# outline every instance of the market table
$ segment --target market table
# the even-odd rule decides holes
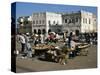
[[[33,46],[33,50],[35,50],[35,55],[41,55],[48,51],[48,50],[52,49],[52,50],[56,48],[52,45],[41,44],[37,44],[39,45]]]

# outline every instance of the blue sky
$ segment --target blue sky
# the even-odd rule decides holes
[[[37,3],[33,3],[21,2],[17,2],[16,5],[16,16],[17,18],[21,16],[31,16],[33,12],[46,12],[44,11],[53,12],[72,12],[73,10],[73,12],[82,10],[91,12],[97,15],[97,7],[87,6],[80,6],[72,5],[68,5],[54,4],[49,4]]]

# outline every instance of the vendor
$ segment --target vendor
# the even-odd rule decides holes
[[[70,42],[70,50],[71,50],[69,54],[69,57],[72,58],[76,56],[76,47],[78,44],[76,41],[76,37],[75,39],[76,35],[74,34],[72,34],[72,37],[70,38],[72,38]]]
[[[28,57],[32,57],[32,50],[30,42],[30,34],[28,33],[26,33],[26,38],[25,36],[26,44],[26,49],[27,55]]]

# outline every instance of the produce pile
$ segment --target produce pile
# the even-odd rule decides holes
[[[78,45],[78,48],[81,49],[87,48],[91,45],[86,43],[80,43],[82,44]]]
[[[73,56],[74,57],[78,55],[79,56],[80,55],[84,56],[82,55],[87,56],[88,52],[88,50],[87,50],[90,45],[86,43],[79,43],[76,48],[72,50],[72,49],[69,48],[65,45],[62,47],[52,45],[48,44],[38,44],[35,46],[33,46],[33,48],[35,51],[35,55],[37,56],[44,57],[41,59],[44,59],[48,61],[52,61],[57,62],[61,64],[66,64],[67,63],[67,59],[72,57]]]
[[[33,49],[38,50],[48,49],[48,45],[40,44],[35,45],[37,46],[33,46]]]

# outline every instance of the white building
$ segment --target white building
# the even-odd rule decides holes
[[[41,12],[39,13],[33,13],[32,16],[32,32],[36,33],[41,32],[41,33],[46,32],[47,34],[50,29],[52,31],[51,27],[52,29],[52,26],[59,25],[57,26],[62,25],[62,18],[61,14],[49,12]]]
[[[28,32],[33,33],[48,33],[49,31],[60,32],[64,32],[68,31],[69,32],[74,31],[78,31],[82,33],[86,33],[84,32],[88,33],[93,32],[97,32],[97,19],[96,15],[90,12],[84,11],[79,11],[77,12],[65,13],[61,14],[52,12],[40,12],[36,13],[38,12],[32,14],[32,16],[20,17],[18,20],[20,28],[19,27],[20,31],[20,32],[24,32],[24,33]]]
[[[96,24],[94,24],[94,19],[93,15],[95,15],[89,12],[83,11],[81,11],[81,32],[94,32],[95,30],[94,29],[96,26]]]
[[[84,11],[81,11],[77,12],[67,13],[62,15],[63,25],[63,31],[70,31],[68,32],[73,31],[79,30],[78,31],[82,33],[88,32],[86,33],[90,32],[88,33],[92,32],[96,32],[97,30],[97,24],[95,23],[97,23],[96,19],[96,15],[92,14],[94,13]]]

